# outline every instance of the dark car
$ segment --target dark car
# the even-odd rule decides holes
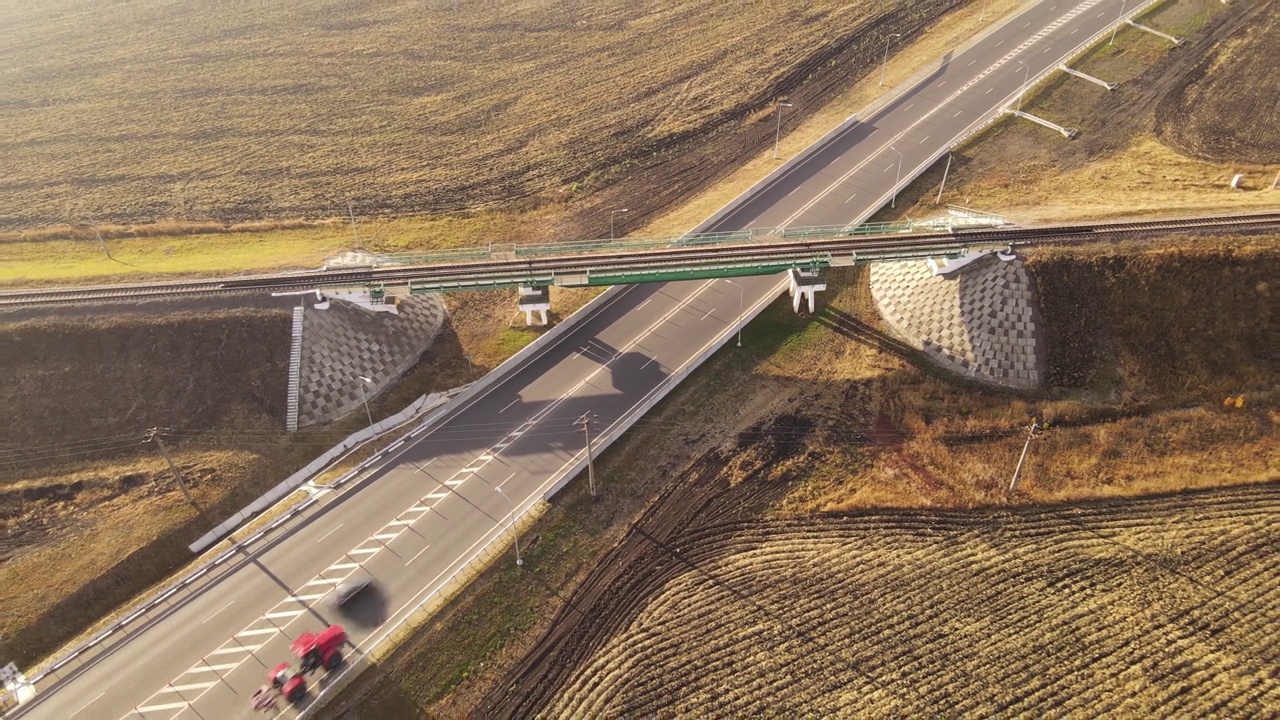
[[[365,575],[357,575],[349,578],[336,587],[334,601],[339,608],[346,606],[368,589],[372,583],[372,577]]]

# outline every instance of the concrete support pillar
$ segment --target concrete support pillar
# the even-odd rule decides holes
[[[519,290],[520,294],[518,302],[519,309],[525,312],[526,320],[526,326],[534,325],[534,313],[537,313],[540,320],[539,325],[548,325],[548,319],[547,312],[550,308],[549,293],[546,287],[532,287],[522,286]]]
[[[812,315],[816,310],[816,293],[826,289],[825,280],[816,269],[792,269],[788,272],[790,281],[789,288],[789,293],[792,299],[793,311],[799,315],[802,303],[807,299],[808,311]]]

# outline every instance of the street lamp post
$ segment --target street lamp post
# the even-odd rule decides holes
[[[1023,62],[1019,60],[1019,65],[1023,66],[1024,74],[1024,80],[1018,97],[1017,108],[1017,112],[1020,112],[1022,102],[1029,76],[1029,67]]]
[[[519,546],[518,535],[514,526],[514,504],[511,500],[500,487],[494,487],[495,491],[501,495],[507,500],[511,507],[509,515],[509,524],[513,535],[516,554],[516,562],[517,566],[522,566],[523,564]]]
[[[983,7],[979,18],[979,22],[982,22],[985,16],[985,12],[987,8],[989,0],[984,0]]]
[[[889,35],[886,39],[886,47],[884,55],[884,59],[882,65],[882,74],[880,79],[879,86],[883,86],[885,78],[885,74],[887,69],[887,57],[890,43],[893,38],[902,38],[901,34],[895,33]]]
[[[724,281],[739,288],[740,296],[740,302],[739,321],[741,324],[741,321],[744,309],[744,289],[742,285],[726,278],[725,277]],[[742,327],[740,323],[738,330],[737,337],[737,347],[742,347]]]
[[[610,217],[610,240],[614,239],[615,235],[615,219],[617,215],[629,212],[629,209],[611,210]]]
[[[775,107],[776,122],[775,137],[775,146],[773,155],[773,159],[778,159],[778,153],[780,137],[781,109],[783,107],[793,107],[794,104],[778,102]]]
[[[891,208],[896,208],[896,196],[898,189],[898,183],[900,182],[902,161],[903,161],[903,156],[901,152],[896,150],[896,147],[892,146],[889,148],[897,153],[899,157],[893,195],[891,201]]]
[[[371,427],[374,425],[368,403],[367,393],[365,389],[365,384],[372,384],[373,382],[371,378],[363,376],[357,376],[357,380],[361,381],[360,386],[363,403],[366,410],[369,426]]]
[[[1116,24],[1109,42],[1109,46],[1113,44],[1120,25],[1123,20],[1125,13],[1125,7],[1127,3],[1127,0],[1122,0],[1121,10]]]
[[[596,498],[596,493],[594,467],[590,431],[593,417],[590,412],[586,412],[577,421],[582,427],[584,432],[586,452],[588,467],[589,490],[592,498]]]

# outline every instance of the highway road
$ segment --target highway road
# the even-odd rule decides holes
[[[740,308],[739,288],[719,280],[630,287],[593,306],[566,334],[397,454],[371,480],[348,492],[332,495],[304,522],[264,546],[252,549],[216,582],[169,607],[100,658],[71,672],[20,710],[23,716],[46,718],[221,718],[250,716],[249,697],[271,667],[287,658],[288,637],[341,621],[361,650],[384,637],[413,606],[443,585],[488,543],[510,531],[507,518],[534,505],[583,449],[583,435],[573,421],[588,410],[607,424],[656,394],[701,353],[732,333]],[[1041,1],[1009,19],[977,46],[944,59],[925,79],[879,111],[828,140],[823,147],[755,191],[702,232],[765,226],[844,224],[866,217],[887,202],[896,176],[904,177],[975,121],[1015,96],[1025,76],[1062,62],[1064,54],[1117,18],[1122,0]],[[327,591],[352,571],[375,575],[381,591],[359,601],[355,618],[344,619],[329,607]],[[748,307],[763,305],[784,288],[777,277],[738,279]]]

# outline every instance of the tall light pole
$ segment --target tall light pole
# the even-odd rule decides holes
[[[1127,3],[1127,0],[1122,0],[1121,10],[1116,24],[1109,42],[1109,46],[1113,44],[1120,25],[1123,20],[1125,13],[1125,7]]]
[[[615,219],[617,215],[629,212],[629,210],[624,208],[625,209],[613,210],[610,214],[610,240],[614,239],[615,235]]]
[[[593,458],[590,432],[592,419],[590,412],[583,414],[577,421],[582,427],[584,433],[588,466],[589,480],[589,488],[592,498],[596,498],[596,491]]]
[[[885,74],[887,69],[887,57],[890,43],[893,38],[902,38],[901,34],[896,33],[889,35],[886,39],[886,46],[882,68],[882,74],[880,79],[879,86],[883,86],[885,78]]]
[[[892,146],[889,148],[897,153],[899,157],[893,195],[891,201],[891,208],[896,208],[896,195],[898,190],[897,187],[900,181],[902,161],[903,161],[903,156],[901,152],[896,150],[896,147]]]
[[[1022,102],[1029,76],[1029,68],[1023,61],[1018,61],[1023,68],[1024,72],[1024,80],[1018,97],[1017,108],[1017,112],[1020,112]]]
[[[522,566],[523,562],[521,557],[518,539],[518,534],[514,526],[514,503],[505,493],[500,486],[495,486],[495,491],[501,495],[507,500],[511,507],[509,515],[509,523],[514,539],[516,555],[516,562],[517,566]]]
[[[363,401],[370,427],[372,427],[374,423],[373,423],[367,397],[367,393],[365,389],[365,384],[371,384],[373,383],[372,379],[364,376],[357,376],[357,380],[361,381],[359,386],[361,391]]]
[[[793,107],[794,104],[778,102],[775,107],[776,122],[775,137],[775,146],[773,155],[773,159],[778,159],[778,153],[780,137],[781,108],[786,107]]]
[[[726,278],[725,277],[724,281],[737,287],[740,292],[740,299],[739,322],[741,322],[744,309],[744,289],[742,285]],[[740,323],[738,330],[737,337],[737,347],[742,347],[742,327]]]
[[[985,16],[985,12],[987,8],[989,0],[984,0],[983,7],[979,18],[979,22],[982,22]]]

